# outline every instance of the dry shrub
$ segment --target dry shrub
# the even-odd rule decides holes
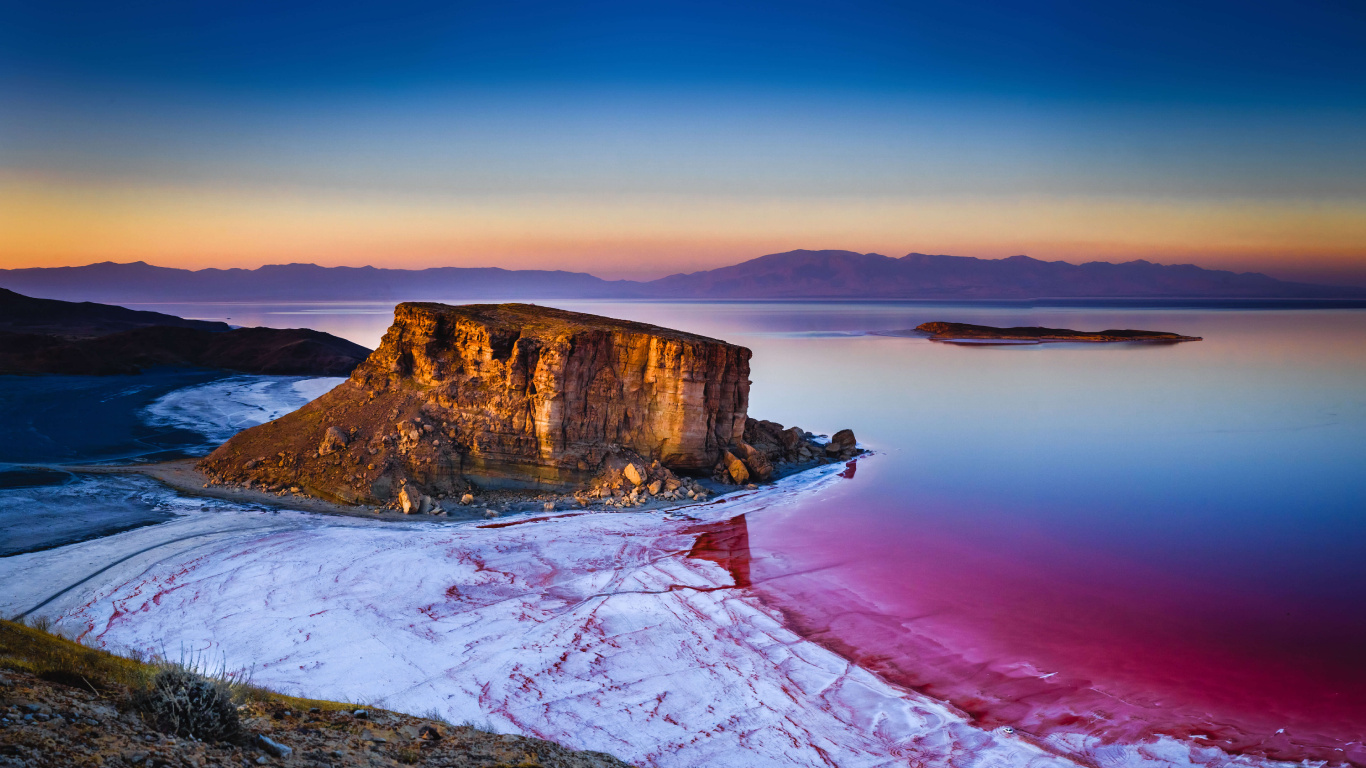
[[[180,665],[164,665],[147,687],[136,694],[135,702],[147,719],[163,732],[204,741],[234,741],[242,735],[242,729],[229,684],[221,680],[210,679]]]

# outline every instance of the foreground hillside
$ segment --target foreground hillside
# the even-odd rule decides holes
[[[230,739],[195,738],[169,733],[146,702],[149,683],[165,668],[119,657],[12,622],[0,621],[0,716],[0,768],[163,766],[191,767],[283,764],[348,768],[363,766],[541,766],[545,768],[625,768],[626,764],[603,753],[572,751],[550,742],[526,737],[494,734],[469,725],[455,726],[439,720],[413,717],[355,704],[296,699],[247,685],[231,686],[241,733]]]

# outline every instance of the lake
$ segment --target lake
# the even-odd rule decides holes
[[[1366,763],[1366,434],[1366,311],[898,303],[688,303],[546,302],[556,307],[642,321],[717,337],[753,348],[750,415],[827,434],[848,426],[875,455],[856,464],[850,480],[814,500],[745,522],[752,587],[807,636],[897,683],[946,699],[985,722],[1033,733],[1066,732],[1125,742],[1160,732],[1241,753]],[[1084,329],[1137,328],[1205,337],[1193,343],[966,347],[866,333],[907,328],[932,320]],[[304,305],[139,305],[135,307],[243,325],[318,328],[373,347],[391,320],[392,304],[343,303]]]

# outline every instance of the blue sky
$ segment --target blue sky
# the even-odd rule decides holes
[[[0,247],[0,261],[15,265],[135,258],[190,265],[296,260],[336,263],[562,265],[599,273],[641,276],[711,266],[790,247],[839,247],[899,254],[916,249],[1001,257],[1024,251],[1041,258],[1183,261],[1356,283],[1366,278],[1366,44],[1366,5],[1359,3],[427,3],[55,3],[0,3],[0,198],[22,206],[32,224]],[[340,241],[328,222],[362,220]]]

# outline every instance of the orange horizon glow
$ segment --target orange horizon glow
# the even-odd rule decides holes
[[[143,261],[171,268],[254,267],[274,263],[309,262],[327,266],[496,266],[511,269],[560,269],[590,273],[608,279],[645,279],[730,265],[765,254],[803,248],[875,252],[896,257],[913,251],[997,259],[1021,253],[1044,260],[1190,262],[1206,268],[1265,272],[1281,278],[1350,282],[1366,278],[1366,201],[1239,200],[1042,195],[777,197],[753,195],[592,195],[412,196],[116,183],[13,175],[0,178],[0,209],[7,211],[0,246],[0,268],[72,266],[102,261]]]

